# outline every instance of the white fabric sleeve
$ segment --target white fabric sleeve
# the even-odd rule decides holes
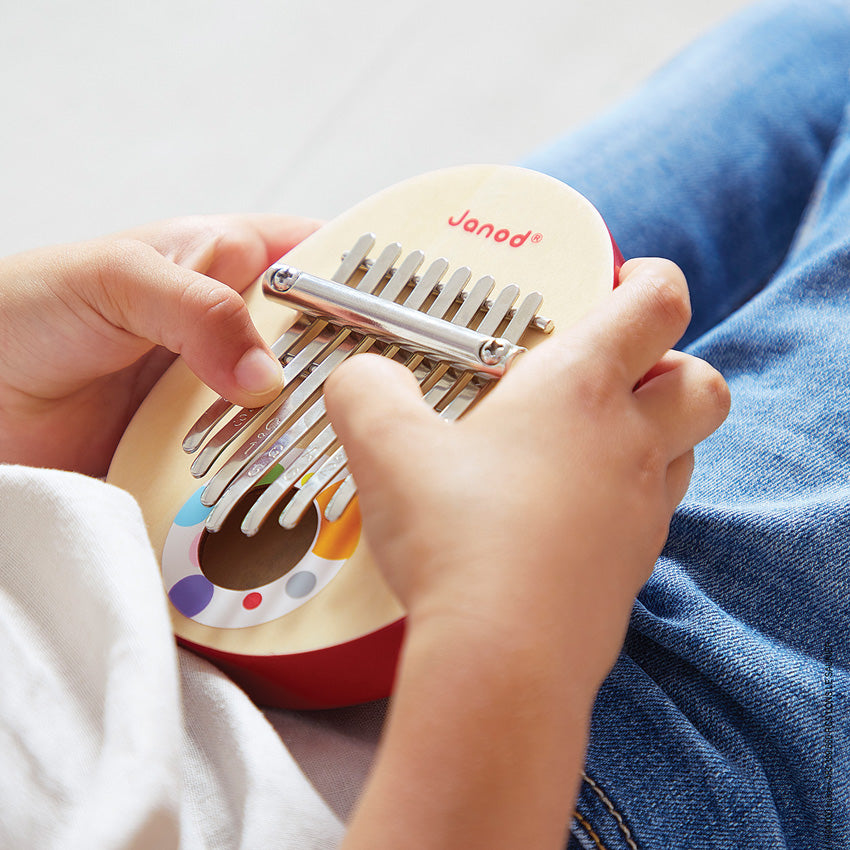
[[[272,727],[238,687],[207,663],[175,648],[158,569],[137,504],[127,493],[96,480],[69,473],[0,465],[0,846],[11,848],[256,848],[260,847],[333,848],[341,841],[343,827],[301,773]]]

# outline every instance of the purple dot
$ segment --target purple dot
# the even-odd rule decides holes
[[[168,594],[170,601],[179,612],[190,619],[205,609],[211,600],[214,593],[214,586],[204,575],[194,574],[185,577],[173,585]]]

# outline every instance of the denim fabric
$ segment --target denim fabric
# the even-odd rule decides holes
[[[674,517],[666,549],[636,603],[623,653],[599,694],[570,848],[850,848],[850,174],[850,81],[850,10],[845,3],[768,3],[751,8],[698,43],[621,106],[524,163],[578,187],[600,208],[625,255],[668,255],[686,270],[692,290],[695,318],[683,344],[718,367],[730,383],[733,401],[728,422],[698,449],[691,491]]]

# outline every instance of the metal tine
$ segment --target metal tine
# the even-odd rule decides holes
[[[441,318],[445,315],[450,306],[459,297],[470,277],[472,271],[466,267],[462,267],[447,283],[438,297],[428,310],[428,314]],[[424,393],[426,388],[432,380],[439,379],[448,367],[444,364],[437,364],[423,374],[419,367],[426,358],[425,354],[415,354],[405,362],[405,366],[412,371],[419,379],[420,387]],[[473,298],[469,295],[469,300],[459,309],[451,320],[454,324],[460,324],[466,314],[471,311],[473,315],[472,304]],[[489,275],[478,280],[472,290],[476,292],[475,298],[485,289],[489,292],[493,286],[493,279]]]
[[[532,325],[543,300],[543,296],[538,292],[531,292],[523,299],[502,335],[506,339],[517,344],[525,332],[531,324]],[[480,388],[467,386],[462,389],[441,412],[441,416],[447,420],[452,421],[460,417],[470,406],[477,396]]]
[[[356,494],[357,486],[352,474],[349,472],[341,483],[339,487],[334,493],[325,509],[325,517],[328,522],[335,522],[340,518]]]
[[[515,285],[511,284],[502,289],[480,322],[477,329],[481,333],[494,334],[509,312],[519,295],[519,288]],[[425,400],[431,406],[436,408],[440,401],[456,388],[465,386],[474,376],[472,372],[467,372],[454,380],[444,380],[430,388],[425,394]]]
[[[329,326],[325,332],[310,342],[287,363],[284,369],[284,375],[290,386],[290,392],[296,392],[296,378],[306,379],[313,370],[324,364],[322,359],[337,351],[349,351],[358,343],[350,342],[350,329]],[[401,250],[399,243],[393,243],[384,250],[358,285],[357,289],[371,294],[376,290],[383,278],[379,271],[384,267],[386,275],[390,271]],[[421,263],[424,256],[421,252],[415,252],[409,256],[393,274],[385,289],[390,292],[403,289],[406,280],[411,277]],[[284,407],[284,412],[294,409],[286,404],[288,400],[281,398],[278,407]],[[401,283],[395,283],[398,277],[402,278]]]
[[[471,276],[471,270],[467,267],[460,267],[452,274],[447,282],[441,286],[438,296],[426,312],[433,317],[442,318],[463,289]],[[429,293],[424,291],[421,280],[420,283],[414,290],[404,304],[412,309],[420,309]],[[425,354],[411,354],[404,363],[405,367],[415,372],[425,358]],[[383,351],[384,356],[393,357],[399,352],[400,346],[393,344]]]
[[[519,343],[519,341],[527,329],[532,324],[543,301],[541,292],[533,291],[526,296],[515,311],[513,316],[502,335],[506,339],[515,343]]]
[[[494,277],[487,275],[479,279],[467,295],[459,309],[451,321],[455,324],[467,327],[469,326],[473,318],[494,288],[495,282]]]
[[[185,452],[194,454],[212,429],[234,406],[227,399],[219,398],[205,411],[188,432],[182,444]],[[346,283],[358,269],[368,253],[374,245],[376,238],[373,233],[366,233],[360,237],[350,251],[346,253],[332,278],[335,282]],[[321,321],[300,316],[290,328],[270,346],[272,352],[278,359],[282,359],[307,331],[318,325]]]
[[[311,406],[273,445],[251,464],[241,471],[235,479],[224,491],[213,507],[205,522],[206,529],[211,532],[220,530],[233,508],[262,478],[265,473],[276,464],[287,468],[299,458],[306,450],[297,444],[311,431],[323,422],[324,414],[324,404]]]
[[[300,374],[312,361],[312,357],[316,351],[326,347],[330,338],[324,329],[326,322],[320,320],[310,324],[305,335],[309,339],[304,346],[290,361],[284,364],[284,388],[273,402],[261,408],[239,408],[237,413],[217,430],[190,465],[190,473],[198,479],[206,475],[224,451],[244,433],[252,422],[280,406],[296,387]],[[266,426],[267,422],[254,432],[254,438]]]
[[[194,424],[184,438],[182,445],[184,452],[191,454],[198,450],[206,437],[215,425],[235,406],[227,399],[221,397],[211,404]],[[282,360],[301,338],[313,327],[317,324],[316,320],[300,316],[290,328],[270,346],[272,352],[277,359]]]
[[[477,329],[479,333],[483,333],[489,335],[493,334],[509,312],[519,293],[518,286],[510,285],[502,289],[495,300],[486,302],[489,306]],[[467,373],[453,380],[451,376],[445,377],[448,370],[445,364],[436,364],[425,376],[420,379],[420,386],[423,391],[425,400],[430,404],[435,395],[442,388],[448,389],[458,383],[465,383],[473,377],[473,373]],[[426,358],[419,356],[419,363]]]
[[[281,514],[279,522],[286,529],[294,528],[312,502],[336,476],[344,472],[348,459],[341,445],[310,477],[309,481],[294,495]],[[451,276],[427,311],[429,315],[442,318],[457,299],[470,277],[470,270],[465,267],[459,269]],[[493,279],[488,276],[478,282],[483,301],[493,288]],[[421,354],[413,354],[404,365],[413,371],[426,357]],[[419,383],[423,384],[442,367],[435,365]],[[393,345],[385,352],[385,356],[395,356],[398,352],[398,346]],[[343,504],[340,516],[347,506]],[[327,511],[324,518],[328,518]]]
[[[250,537],[256,534],[273,509],[313,466],[321,460],[325,454],[336,442],[336,435],[329,423],[305,450],[301,451],[279,477],[266,488],[244,517],[241,527],[242,532]]]
[[[323,462],[313,473],[310,479],[290,501],[280,516],[280,525],[288,529],[293,528],[314,499],[335,476],[344,470],[348,460],[341,446]],[[442,317],[446,314],[468,281],[471,273],[468,268],[462,267],[451,276],[427,312],[430,316]],[[406,364],[408,368],[415,369],[414,362],[423,360],[425,355],[412,355]],[[384,356],[394,357],[400,348],[393,344],[385,350]]]
[[[466,295],[461,306],[451,320],[455,324],[468,326],[491,292],[495,282],[492,276],[481,277]],[[330,499],[325,511],[325,517],[330,523],[338,520],[347,507],[356,492],[356,485],[352,476],[349,472],[337,490]]]
[[[215,434],[200,453],[189,469],[196,478],[206,474],[224,450],[244,432],[250,422],[262,414],[271,413],[270,418],[252,435],[265,443],[265,436],[283,424],[276,421],[279,417],[274,415],[281,411],[287,416],[305,401],[309,393],[301,392],[306,376],[299,385],[296,380],[320,357],[328,358],[350,334],[348,330],[333,329],[321,334],[301,350],[284,368],[285,388],[277,400],[266,407],[252,410],[243,409]],[[358,284],[357,289],[370,293],[377,288],[386,273],[390,269],[400,253],[401,247],[397,242],[386,247],[372,267]],[[228,481],[235,475],[246,458],[240,449],[240,462],[234,465],[232,457],[227,463]],[[250,454],[258,449],[259,445],[251,445],[248,450]]]
[[[273,352],[281,361],[288,354],[310,345],[328,323],[324,320],[300,317],[295,325],[291,328],[271,346]],[[219,399],[203,414],[184,439],[184,451],[195,452],[214,426],[234,407],[225,399]],[[359,238],[352,249],[345,257],[333,276],[334,281],[344,283],[359,269],[359,262],[372,247],[377,237],[368,232]],[[224,448],[247,427],[249,423],[261,415],[266,408],[244,408],[225,426],[226,430],[217,432],[214,439],[218,438]],[[196,460],[193,464],[193,474],[198,478],[206,473],[220,454],[220,450],[207,452],[204,461]],[[285,382],[293,373],[293,367],[287,363],[284,367]],[[225,434],[230,435],[230,440],[225,440]]]
[[[353,335],[349,329],[342,329],[325,348],[322,360],[303,376],[301,382],[273,408],[271,417],[222,466],[201,494],[201,504],[213,505],[232,481],[238,476],[243,469],[272,445],[298,415],[303,406],[313,404],[321,392],[324,381],[337,365],[347,357],[368,350],[377,341],[374,337]],[[398,276],[412,277],[424,257],[421,252],[414,252],[409,262],[404,262],[388,284],[391,292],[405,288],[403,282],[400,286],[393,280]],[[379,273],[378,263],[392,265],[391,257],[400,253],[400,245],[393,243],[391,251],[385,250],[370,270]],[[370,284],[370,289],[377,288]]]
[[[519,295],[519,287],[511,284],[502,289],[476,329],[480,333],[493,336]]]
[[[298,380],[307,369],[313,365],[314,360],[334,351],[348,336],[348,331],[341,331],[337,328],[325,328],[327,322],[319,320],[322,332],[300,350],[291,361],[284,366],[285,387],[278,399],[265,407],[238,414],[216,433],[192,464],[191,471],[196,478],[205,475],[224,450],[244,432],[249,423],[262,414],[275,411],[286,405],[286,400],[295,392]],[[402,246],[394,242],[384,250],[367,273],[357,285],[357,289],[370,293],[376,289],[399,255]],[[269,419],[264,428],[275,427],[273,420]],[[261,429],[254,433],[260,436]]]
[[[221,499],[227,498],[227,507],[210,515],[207,524],[208,530],[217,530],[226,517],[227,513],[265,471],[279,461],[283,453],[304,437],[306,433],[324,414],[324,403],[320,395],[284,434],[276,439],[275,443],[256,458],[252,457],[258,453],[255,443],[250,441],[234,454],[208,484],[202,496],[203,504],[218,505]],[[418,269],[424,259],[424,254],[417,250],[406,257],[384,288],[381,297],[396,298]],[[282,423],[281,416],[285,415],[284,410],[268,421],[262,430],[277,429]],[[351,351],[357,344],[352,344],[345,349]],[[333,350],[341,351],[344,342]],[[305,389],[305,400],[310,398]]]
[[[424,252],[417,250],[408,254],[380,293],[380,297],[388,300],[395,301],[414,276],[424,260]]]
[[[548,335],[554,330],[555,324],[553,320],[547,317],[535,314],[527,327],[531,327],[540,332]],[[372,261],[367,258],[362,261],[361,266],[368,269],[371,265]],[[493,306],[493,301],[486,301],[483,306],[484,310],[489,310]],[[515,314],[515,310],[511,309],[507,315],[511,321]],[[465,297],[464,293],[461,293],[461,298]],[[506,339],[508,337],[501,335]]]
[[[419,310],[428,296],[437,286],[448,268],[448,261],[444,258],[438,258],[431,263],[415,285],[412,291],[403,302],[404,307],[414,310]],[[392,349],[397,352],[398,346],[393,345],[384,350]]]
[[[519,288],[515,285],[510,285],[503,288],[491,304],[478,326],[477,330],[488,335],[493,335],[510,311],[519,294]],[[470,372],[466,372],[456,378],[440,376],[441,380],[425,392],[425,399],[432,407],[436,407],[437,402],[458,385],[464,386],[474,375]]]
[[[305,473],[292,478],[285,473],[269,485],[247,514],[242,525],[242,531],[250,536],[255,534],[273,508]],[[442,257],[431,263],[403,303],[409,309],[419,309],[440,281],[448,266],[448,262]],[[453,285],[452,280],[467,280],[469,275],[469,269],[459,269],[452,277],[448,285]],[[388,345],[381,354],[385,356],[394,357],[399,349],[397,345]],[[313,451],[316,442],[324,439],[324,430],[314,441],[305,448],[305,452]],[[311,458],[310,467],[314,466],[321,459],[321,454],[316,454]],[[324,401],[322,397],[314,406],[320,405],[324,414]],[[331,446],[329,442],[323,445],[322,454]],[[386,294],[389,287],[389,283],[382,294]],[[328,426],[332,435],[332,428]]]
[[[316,497],[343,469],[348,461],[343,447],[339,446],[322,464],[312,475],[302,488],[298,490],[286,506],[280,516],[279,523],[284,529],[291,529],[295,527],[305,511]]]
[[[501,291],[478,327],[479,332],[493,334],[509,314],[513,313],[502,337],[516,343],[534,319],[542,301],[540,293],[530,293],[516,310],[512,309],[519,294],[518,286],[510,285]],[[347,460],[343,447],[339,447],[313,474],[309,481],[289,503],[281,514],[280,523],[284,528],[293,528],[315,497],[344,470]],[[441,415],[448,420],[456,419],[469,407],[478,394],[479,388],[467,388],[466,384],[474,377],[472,373],[468,373],[453,382],[441,381],[426,394],[426,399],[436,406],[442,398],[460,388],[459,392]],[[493,278],[487,277],[478,281],[452,320],[459,324],[468,325],[493,288]],[[348,472],[327,507],[324,517],[331,522],[339,519],[356,492],[356,483]],[[456,297],[450,280],[432,307],[436,314],[443,315]],[[421,382],[426,383],[439,367],[434,367]],[[438,303],[444,293],[445,299]],[[412,360],[422,359],[414,356]]]

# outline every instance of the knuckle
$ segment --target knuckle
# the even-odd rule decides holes
[[[645,282],[648,299],[652,309],[658,313],[665,322],[684,332],[691,319],[691,305],[685,277],[675,264],[666,261],[653,267]]]
[[[198,280],[182,290],[180,309],[186,320],[198,324],[211,331],[214,330],[218,336],[235,337],[241,335],[250,322],[243,300],[235,291],[224,285]]]
[[[139,240],[125,237],[106,240],[96,240],[87,244],[91,260],[101,277],[107,279],[131,274],[145,255],[154,250]]]
[[[731,404],[731,394],[727,383],[719,371],[705,361],[695,358],[696,384],[696,389],[702,401],[702,405],[705,409],[718,412],[724,417],[729,411]]]
[[[707,389],[713,399],[715,407],[722,412],[724,416],[729,412],[731,405],[731,394],[729,386],[721,374],[714,367],[709,367],[709,371],[706,381]]]
[[[126,237],[90,240],[76,246],[77,255],[74,261],[77,267],[87,269],[87,275],[78,277],[78,289],[87,291],[100,307],[115,315],[124,316],[132,306],[135,283],[139,275],[139,270],[148,266],[151,261],[151,252],[156,253],[151,247],[138,240]]]
[[[119,237],[107,244],[106,251],[112,258],[115,263],[120,265],[129,264],[135,264],[139,262],[140,258],[151,256],[157,253],[153,247],[139,240],[127,237]]]

